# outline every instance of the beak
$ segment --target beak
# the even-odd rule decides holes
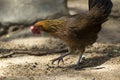
[[[34,34],[40,34],[41,33],[41,29],[40,28],[36,28],[33,26],[31,26],[30,29]]]

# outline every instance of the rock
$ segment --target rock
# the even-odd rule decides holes
[[[19,30],[19,27],[17,26],[11,26],[8,31],[9,32],[13,32]]]
[[[120,5],[120,1],[118,0],[113,0],[113,6],[111,14],[111,17],[115,19],[119,19],[120,21],[120,8],[119,10],[120,6],[119,3]]]
[[[0,0],[0,24],[4,26],[9,26],[11,24],[25,24],[29,25],[36,21],[36,20],[48,18],[56,18],[61,16],[66,15],[68,14],[67,5],[67,0]]]
[[[6,29],[7,28],[0,27],[0,36],[1,36],[8,33]]]

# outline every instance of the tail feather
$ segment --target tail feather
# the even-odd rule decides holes
[[[102,21],[106,19],[109,15],[111,11],[113,5],[111,1],[112,0],[89,0],[89,13],[90,15],[98,20],[101,20]]]
[[[97,2],[97,0],[89,0],[89,11],[94,7]]]

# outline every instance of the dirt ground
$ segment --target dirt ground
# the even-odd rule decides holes
[[[59,66],[55,64],[56,65],[51,65],[51,60],[56,57],[60,55],[58,54],[53,54],[41,56],[28,55],[24,53],[25,54],[16,54],[11,57],[7,58],[1,58],[0,61],[0,76],[1,76],[0,80],[69,80],[67,79],[74,80],[119,80],[120,78],[120,70],[119,72],[120,64],[120,44],[109,44],[95,43],[93,46],[93,47],[87,49],[85,53],[86,58],[84,62],[81,64],[82,68],[83,69],[75,69],[75,64],[78,58],[78,54],[75,54],[68,56],[65,58],[64,59],[65,62],[60,64]],[[10,51],[5,50],[1,52],[4,53],[4,54],[10,52]],[[6,46],[8,47],[9,45],[7,44]],[[25,51],[29,51],[31,50],[27,50]]]
[[[94,43],[92,47],[87,48],[85,54],[85,58],[86,58],[81,65],[82,69],[75,69],[75,64],[79,56],[79,54],[73,54],[68,56],[64,58],[64,63],[60,63],[59,65],[55,64],[53,65],[51,64],[51,60],[59,56],[60,55],[59,53],[55,53],[44,55],[39,55],[43,52],[39,52],[43,49],[47,50],[52,49],[58,49],[65,48],[65,46],[60,40],[49,37],[45,36],[45,34],[42,35],[44,36],[38,36],[34,35],[30,32],[28,28],[14,32],[11,32],[11,33],[1,37],[0,40],[0,57],[4,55],[10,54],[14,53],[14,54],[5,58],[0,58],[0,80],[120,80],[120,36],[119,38],[120,32],[120,24],[118,19],[110,18],[110,20],[106,22],[103,26],[104,26],[102,30],[99,34],[99,38],[96,43]],[[79,11],[79,9],[87,9],[87,4],[86,0],[85,1],[75,0],[71,0],[69,3],[70,13],[73,14]],[[34,54],[40,54],[35,56]],[[113,1],[116,2],[117,0]],[[78,3],[82,2],[81,3],[81,4]]]

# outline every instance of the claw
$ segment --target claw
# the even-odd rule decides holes
[[[75,71],[76,70],[82,69],[82,66],[77,64],[75,67]]]
[[[59,58],[56,58],[52,60],[52,64],[54,64],[54,62],[58,61],[58,66],[61,61],[64,63],[64,61],[62,57],[57,57]]]
[[[70,52],[66,52],[66,53],[61,55],[60,57],[53,59],[51,64],[54,64],[54,62],[58,61],[58,66],[61,61],[64,63],[64,62],[63,58],[68,55],[70,54]]]

